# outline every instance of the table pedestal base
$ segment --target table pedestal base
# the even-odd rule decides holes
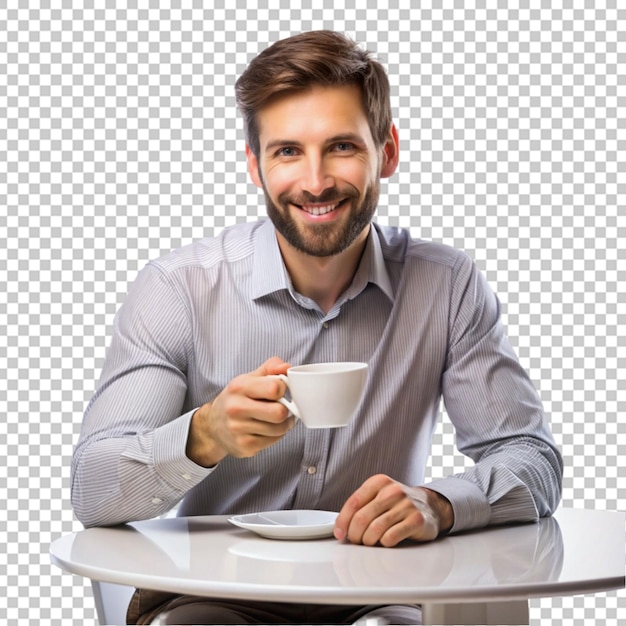
[[[480,603],[441,604],[427,603],[422,605],[423,624],[428,625],[438,624],[489,625],[529,625],[529,616],[528,601],[511,601]]]

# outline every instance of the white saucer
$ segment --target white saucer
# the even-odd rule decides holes
[[[244,515],[231,516],[228,521],[234,525],[251,531],[266,538],[299,540],[300,539],[314,539],[332,536],[335,522],[338,513],[334,512],[313,510],[282,510],[276,511],[255,513]]]

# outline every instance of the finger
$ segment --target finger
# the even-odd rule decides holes
[[[412,507],[401,488],[395,483],[384,484],[374,498],[354,514],[347,531],[348,540],[354,543],[362,543],[366,545],[376,545],[389,528],[402,520],[407,509],[406,504]]]
[[[347,537],[351,529],[353,536],[359,535],[359,528],[362,533],[369,522],[366,518],[366,514],[360,514],[364,507],[374,499],[378,494],[383,485],[389,480],[386,476],[378,475],[367,479],[346,501],[340,511],[335,524],[334,535],[337,539],[343,539]]]
[[[373,545],[380,542],[389,529],[402,520],[406,512],[410,512],[415,510],[404,490],[403,485],[385,475],[377,475],[369,479],[349,498],[341,512],[335,527],[335,537],[341,539],[346,538],[353,543],[362,543],[368,545]],[[407,537],[398,538],[393,532],[391,541],[398,542]]]
[[[245,432],[260,437],[282,437],[294,427],[296,423],[294,416],[286,415],[280,419],[273,421],[269,419],[249,418],[244,425]]]
[[[268,375],[262,377],[250,376],[245,378],[242,382],[244,386],[241,391],[247,397],[255,400],[276,401],[284,396],[287,390],[286,384],[276,375]]]
[[[431,540],[437,538],[437,531],[431,515],[426,511],[420,510],[406,497],[390,510],[373,520],[363,534],[361,542],[365,545],[374,545],[379,544],[386,547],[393,547],[407,539],[422,541]]]
[[[254,400],[274,402],[284,396],[286,389],[286,385],[278,376],[273,375],[258,376],[254,373],[239,376],[231,380],[221,395],[228,400],[229,405],[235,410],[239,408],[243,410],[249,410],[251,406],[248,400]]]
[[[288,432],[292,429],[295,423],[294,418],[289,418],[279,424],[273,424],[256,420],[249,420],[245,429],[236,434],[242,438],[250,437],[259,440],[258,444],[263,447],[267,447],[273,443],[271,440],[277,441],[283,437]]]
[[[246,457],[251,456],[277,442],[290,430],[294,427],[295,422],[294,418],[289,418],[278,424],[274,424],[258,420],[251,418],[246,419],[234,419],[229,422],[227,439],[232,443],[228,446],[229,453],[237,457]]]
[[[273,426],[284,424],[289,416],[289,410],[281,404],[277,402],[255,399],[245,396],[241,396],[237,395],[226,398],[224,402],[224,411],[228,419],[237,424],[239,428],[247,430],[252,427],[256,428],[255,434],[265,434],[266,430],[258,431],[259,428],[263,428],[268,429]]]
[[[252,373],[257,376],[264,376],[282,374],[286,374],[287,370],[292,366],[278,357],[274,356],[267,360],[258,368]]]
[[[405,497],[391,505],[382,507],[376,500],[369,504],[363,512],[369,521],[367,525],[363,530],[359,542],[365,545],[375,545],[379,543],[388,546],[395,545],[410,536],[412,531],[406,520],[416,511],[414,507]],[[357,540],[360,529],[354,528],[354,540]],[[351,528],[348,533],[352,541]]]

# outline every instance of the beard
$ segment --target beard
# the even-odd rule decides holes
[[[300,197],[292,197],[287,194],[282,194],[278,197],[277,204],[273,202],[264,184],[263,187],[268,215],[277,230],[293,248],[308,255],[318,257],[327,257],[339,254],[348,248],[371,222],[378,203],[380,192],[379,183],[377,182],[368,187],[360,204],[358,190],[352,186],[344,189],[333,188],[316,197],[305,191]],[[290,215],[291,206],[309,204],[331,204],[339,201],[352,203],[349,218],[341,223],[326,223],[302,225]]]

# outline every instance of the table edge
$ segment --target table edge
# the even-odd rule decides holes
[[[626,585],[626,577],[610,577],[583,584],[579,581],[571,581],[547,583],[499,585],[495,587],[450,589],[433,588],[426,593],[417,593],[413,590],[392,590],[380,597],[380,588],[364,588],[358,591],[341,589],[334,587],[318,587],[313,591],[300,587],[275,585],[271,587],[263,585],[236,583],[212,583],[208,590],[203,582],[186,580],[180,585],[162,577],[144,576],[145,588],[210,598],[218,598],[297,602],[317,604],[326,604],[330,601],[339,604],[368,604],[375,595],[377,602],[400,603],[467,603],[526,599],[596,593],[624,589]],[[101,582],[118,584],[135,588],[136,576],[112,570],[93,569],[87,566],[68,563],[52,554],[51,561],[64,571]]]

